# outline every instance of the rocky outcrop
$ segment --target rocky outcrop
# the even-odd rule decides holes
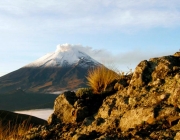
[[[120,139],[135,139],[142,140],[146,139],[148,140],[152,139],[156,140],[167,139],[180,139],[180,52],[178,52],[173,55],[150,59],[149,61],[141,61],[132,74],[124,76],[111,86],[114,86],[113,92],[109,92],[99,95],[95,94],[89,89],[82,89],[76,92],[66,92],[62,94],[55,100],[54,108],[54,112],[48,119],[49,124],[45,126],[39,126],[38,129],[34,128],[26,134],[27,136],[37,134],[35,137],[31,137],[31,139],[70,139],[74,140],[87,139],[103,140]],[[47,132],[46,135],[41,132]]]
[[[49,124],[53,124],[58,122],[57,121],[65,124],[72,123],[77,123],[82,121],[87,117],[92,115],[97,112],[98,109],[102,103],[104,96],[96,94],[93,94],[91,89],[81,88],[83,89],[79,89],[76,93],[74,92],[69,91],[65,92],[58,97],[56,99],[54,103],[54,113],[49,117],[48,122]]]

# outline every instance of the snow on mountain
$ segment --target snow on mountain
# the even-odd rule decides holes
[[[87,67],[92,64],[94,65],[98,65],[101,64],[89,56],[85,53],[79,50],[75,47],[69,44],[64,44],[62,45],[58,45],[56,51],[52,53],[49,53],[33,62],[25,66],[26,67],[58,67],[67,66],[78,65],[82,67]]]

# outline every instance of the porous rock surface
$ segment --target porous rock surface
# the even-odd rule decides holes
[[[157,58],[153,58],[148,61],[144,60],[138,64],[133,74],[127,75],[125,76],[114,84],[114,90],[100,95],[94,94],[88,94],[81,96],[78,95],[74,92],[66,92],[58,96],[54,104],[54,113],[48,118],[48,125],[43,125],[33,128],[25,134],[27,139],[50,139],[54,140],[58,139],[73,140],[116,140],[122,139],[131,140],[131,139],[138,140],[160,140],[164,139],[169,140],[173,139],[177,140],[180,139],[180,52],[178,52],[173,55],[165,56]]]

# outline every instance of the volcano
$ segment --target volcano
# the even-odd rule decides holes
[[[33,62],[24,66],[24,67],[5,75],[1,77],[0,78],[0,93],[10,92],[11,91],[19,89],[30,92],[36,92],[49,93],[66,90],[74,90],[81,87],[86,87],[87,79],[86,81],[87,71],[95,67],[102,65],[102,64],[92,58],[84,52],[69,44],[64,44],[62,45],[58,45],[56,50],[52,53],[49,53]]]

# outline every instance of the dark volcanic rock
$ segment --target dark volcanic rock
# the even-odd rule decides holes
[[[54,103],[54,113],[49,117],[48,122],[49,124],[53,124],[54,122],[68,123],[77,123],[82,121],[87,117],[92,115],[97,112],[97,111],[102,103],[102,102],[105,97],[101,96],[103,95],[93,94],[92,91],[84,88],[79,90],[75,93],[76,92],[71,92],[69,91],[65,92],[57,97]],[[82,92],[81,95],[82,93],[81,97],[79,94],[76,94],[79,93]],[[89,92],[89,94],[86,93]],[[52,119],[55,118],[57,119]],[[55,120],[57,121],[54,121]]]
[[[52,139],[90,139],[100,140],[101,139],[112,140],[124,139],[128,140],[135,139],[142,140],[146,139],[148,140],[152,139],[157,140],[167,139],[168,140],[180,138],[180,52],[178,52],[173,55],[150,59],[149,61],[141,61],[132,75],[125,76],[114,84],[113,93],[96,96],[95,94],[88,94],[84,91],[81,93],[67,92],[61,95],[55,100],[54,111],[49,120],[49,125],[47,125],[48,136],[44,138],[42,134],[44,125],[37,131],[35,129],[25,135],[28,135],[37,133],[39,139],[43,139],[47,138]],[[75,119],[72,117],[76,116]]]
[[[65,93],[60,95],[60,96],[56,98],[54,105],[54,111],[53,116],[55,116],[61,121],[65,123],[69,123],[73,122],[73,118],[74,120],[73,116],[75,113],[73,115],[74,109],[73,104],[74,104],[76,100],[76,96],[74,92],[73,92],[67,91],[69,92],[65,92]],[[49,122],[50,124],[50,121]]]

